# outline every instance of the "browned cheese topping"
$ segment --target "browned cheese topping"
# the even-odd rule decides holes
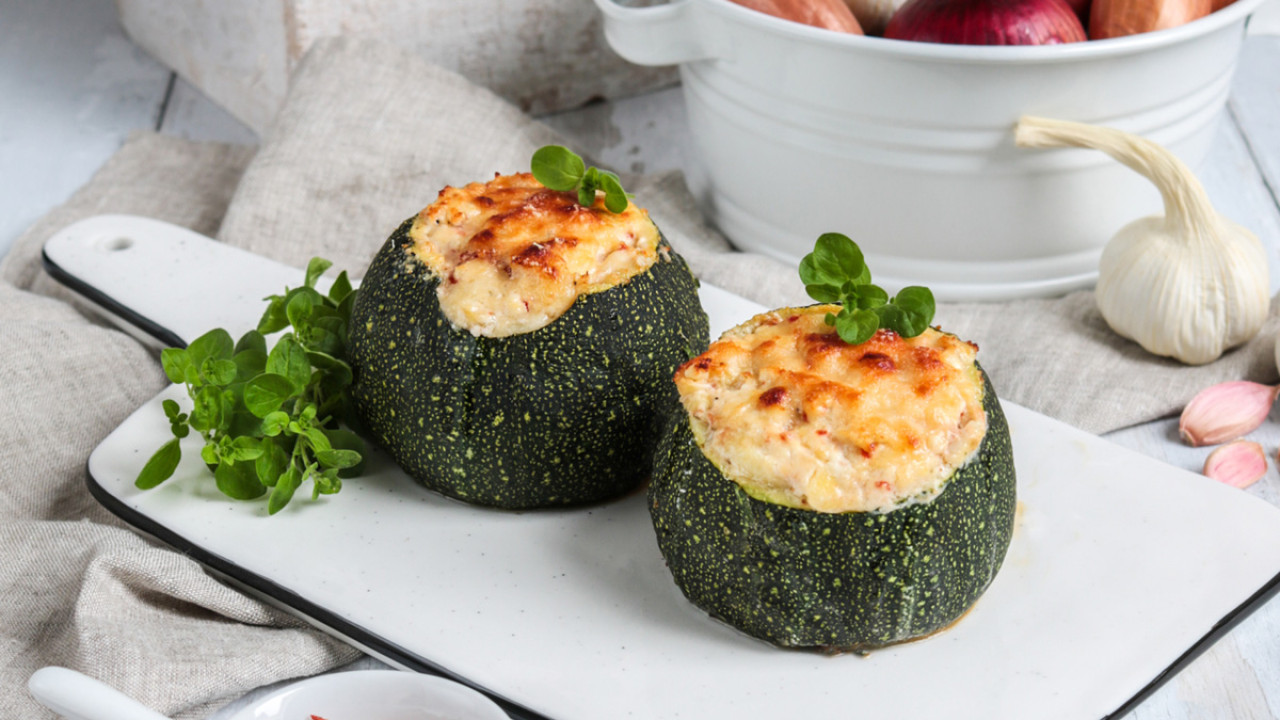
[[[975,456],[987,429],[981,376],[975,363],[977,347],[933,328],[910,340],[883,329],[864,344],[847,345],[824,320],[826,313],[840,310],[832,305],[767,312],[725,333],[707,352],[683,365],[674,377],[697,442],[709,460],[753,497],[770,503],[823,512],[886,512],[910,503],[927,501],[940,493],[953,471]]]
[[[437,200],[418,215],[409,233],[415,245],[409,250],[442,280],[437,291],[442,312],[454,326],[482,336],[500,337],[529,332],[548,325],[566,311],[580,295],[594,293],[622,283],[649,268],[657,259],[659,236],[646,211],[631,203],[623,213],[614,214],[604,208],[602,192],[591,209],[577,204],[576,193],[551,191],[538,183],[530,173],[496,176],[492,181],[442,189]]]

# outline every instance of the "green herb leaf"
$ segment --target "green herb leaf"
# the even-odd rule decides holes
[[[624,212],[629,204],[628,198],[617,175],[611,172],[603,171],[600,174],[600,188],[606,193],[605,206],[609,211],[616,214]]]
[[[306,428],[301,434],[307,439],[314,451],[318,452],[330,450],[331,446],[330,442],[327,436],[319,428]]]
[[[360,463],[362,459],[361,454],[351,450],[330,449],[326,450],[317,450],[316,457],[322,465],[337,469],[344,469],[353,467]]]
[[[853,344],[865,342],[880,328],[889,329],[903,337],[914,337],[922,333],[933,319],[935,305],[932,293],[925,287],[907,287],[891,300],[883,289],[870,283],[871,275],[860,249],[850,238],[837,233],[825,233],[817,239],[814,250],[803,258],[799,266],[799,274],[808,294],[818,302],[842,305],[840,313],[828,313],[824,322],[835,327],[843,341]]]
[[[182,384],[186,382],[192,365],[187,350],[180,348],[165,348],[161,353],[161,361],[163,370],[170,381],[175,384]]]
[[[889,300],[887,292],[878,286],[866,284],[868,285],[859,285],[854,287],[852,294],[856,302],[856,306],[861,309],[872,309],[885,305]]]
[[[311,365],[330,374],[338,384],[345,387],[353,380],[353,374],[351,368],[347,363],[331,355],[317,351],[307,351],[306,355]]]
[[[305,286],[309,288],[314,288],[317,281],[323,274],[328,269],[332,266],[332,262],[323,258],[317,257],[313,257],[309,262],[306,270],[305,281]]]
[[[265,371],[268,356],[265,351],[260,351],[256,349],[249,349],[238,352],[233,358],[233,362],[236,366],[236,381],[245,382],[259,374]]]
[[[316,304],[314,296],[315,291],[308,288],[302,288],[292,294],[286,305],[286,314],[290,324],[296,329],[304,327],[311,317],[313,308]]]
[[[859,344],[867,341],[874,335],[879,326],[879,318],[875,312],[868,310],[855,309],[851,311],[847,308],[837,315],[835,326],[841,339],[850,344]]]
[[[245,388],[244,401],[248,410],[256,416],[262,418],[279,409],[283,403],[295,394],[295,385],[289,378],[283,375],[272,373],[264,373],[249,381]]]
[[[265,372],[285,377],[293,384],[295,392],[301,392],[309,383],[311,376],[311,363],[307,356],[305,348],[291,335],[285,335],[277,343],[268,356],[265,367]]]
[[[215,430],[220,426],[222,409],[221,398],[221,393],[216,387],[204,386],[193,396],[194,406],[188,423],[198,431],[203,432]]]
[[[172,476],[181,459],[181,450],[178,438],[174,438],[163,444],[152,456],[143,467],[135,481],[135,486],[140,489],[150,489],[157,486]]]
[[[835,303],[840,302],[843,296],[839,288],[830,285],[814,284],[804,286],[809,296],[821,303]]]
[[[278,480],[272,490],[268,503],[268,514],[274,515],[286,506],[292,498],[296,490],[301,484],[301,476],[295,467],[290,466]]]
[[[233,353],[237,355],[247,351],[253,351],[260,352],[265,356],[267,353],[267,346],[263,334],[256,330],[249,330],[237,341]]]
[[[531,172],[540,183],[550,189],[560,191],[570,191],[576,188],[586,172],[586,167],[582,158],[564,146],[550,145],[541,148],[534,153],[531,160]]]
[[[205,360],[211,358],[215,360],[222,359],[230,359],[234,353],[234,342],[225,329],[217,328],[201,336],[190,343],[186,350],[192,365],[197,368],[202,368]]]
[[[313,476],[314,491],[313,492],[313,500],[322,494],[334,494],[341,490],[342,484],[339,471],[335,468],[329,468],[321,473]]]
[[[274,487],[289,465],[289,456],[276,439],[265,439],[262,444],[263,453],[255,461],[255,470],[260,482],[265,486]]]
[[[352,291],[352,287],[346,271],[342,271],[331,286],[327,296],[339,305]]]
[[[257,331],[262,334],[270,334],[281,330],[289,326],[289,320],[286,313],[285,296],[273,296],[268,297],[269,304],[258,324]]]
[[[594,206],[599,182],[599,171],[595,168],[591,167],[587,171],[577,189],[579,205],[589,208]]]
[[[224,386],[235,381],[237,373],[237,366],[234,361],[227,359],[206,358],[201,368],[201,375],[205,382],[213,385]]]
[[[597,189],[605,192],[605,206],[611,213],[621,213],[627,209],[629,196],[624,190],[616,174],[586,165],[582,158],[564,146],[545,146],[534,153],[530,163],[532,173],[538,181],[549,189],[566,192],[576,192],[579,204],[588,208],[595,207]]]
[[[356,465],[341,469],[337,476],[343,478],[357,477],[362,474],[366,449],[363,439],[358,435],[350,431],[341,429],[328,429],[324,431],[329,440],[333,449],[353,451],[359,454],[361,458]]]
[[[230,452],[224,454],[224,457],[236,462],[249,461],[255,460],[263,454],[263,450],[262,441],[254,437],[242,436],[238,436],[233,439],[230,444],[231,447]]]
[[[826,285],[841,287],[847,282],[858,284],[864,284],[870,281],[870,274],[865,264],[861,251],[853,241],[846,236],[836,233],[827,233],[820,236],[816,242],[814,251],[801,260],[800,275],[806,285]]]
[[[290,416],[286,413],[278,410],[268,413],[262,420],[262,431],[265,436],[272,437],[279,435],[288,425],[290,421]]]
[[[926,327],[932,320],[936,310],[936,306],[933,294],[928,288],[920,286],[911,286],[902,289],[893,299],[893,303],[908,312],[922,317]],[[923,328],[919,331],[923,333]]]
[[[256,474],[254,464],[250,462],[242,462],[222,461],[214,471],[217,487],[222,493],[232,498],[242,500],[250,500],[260,497],[266,493],[266,488],[260,481]]]

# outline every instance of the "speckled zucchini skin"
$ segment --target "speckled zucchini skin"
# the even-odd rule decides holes
[[[661,551],[679,587],[696,606],[749,634],[782,646],[862,651],[929,635],[960,618],[987,588],[1001,566],[1013,533],[1016,484],[1008,427],[996,397],[984,375],[988,430],[975,459],[955,472],[947,487],[932,501],[885,513],[826,514],[774,505],[752,498],[707,460],[693,438],[686,412],[677,413],[660,447],[648,500]]]
[[[410,475],[430,489],[473,503],[512,509],[521,509],[587,503],[613,497],[634,489],[651,474],[653,453],[669,415],[679,407],[671,377],[678,365],[708,347],[708,324],[697,295],[697,283],[682,258],[672,253],[626,283],[579,298],[560,318],[538,331],[501,338],[478,337],[452,327],[440,312],[436,292],[439,280],[406,251],[412,218],[400,226],[375,257],[363,279],[351,319],[350,355],[355,375],[351,392],[366,432]]]

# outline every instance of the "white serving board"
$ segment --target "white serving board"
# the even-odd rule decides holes
[[[663,565],[641,493],[585,509],[517,513],[475,508],[424,490],[377,453],[365,478],[348,481],[340,494],[313,502],[301,496],[276,517],[267,517],[264,502],[236,502],[219,495],[190,440],[176,476],[156,490],[138,491],[131,483],[146,460],[169,436],[161,399],[185,397],[173,386],[135,412],[94,451],[88,463],[90,490],[112,511],[224,575],[398,666],[444,672],[518,706],[512,714],[568,720],[851,717],[1093,720],[1128,709],[1280,588],[1280,510],[1245,493],[1166,465],[1005,401],[1018,473],[1019,521],[1005,566],[985,596],[957,626],[937,636],[859,657],[779,650],[712,620],[685,600]],[[48,242],[44,251],[50,272],[122,317],[149,316],[186,341],[219,323],[233,332],[253,325],[263,306],[257,299],[299,282],[303,272],[207,240],[186,230],[140,218],[101,216],[70,226]],[[752,315],[760,306],[706,285],[701,292],[714,334]],[[238,300],[224,304],[181,300],[231,285]]]

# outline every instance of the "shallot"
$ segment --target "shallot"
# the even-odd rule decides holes
[[[1178,26],[1207,15],[1213,10],[1213,0],[1093,0],[1090,12],[1089,37],[1094,40],[1125,36]]]
[[[851,34],[864,34],[854,15],[843,0],[732,0],[739,5],[786,20]]]

